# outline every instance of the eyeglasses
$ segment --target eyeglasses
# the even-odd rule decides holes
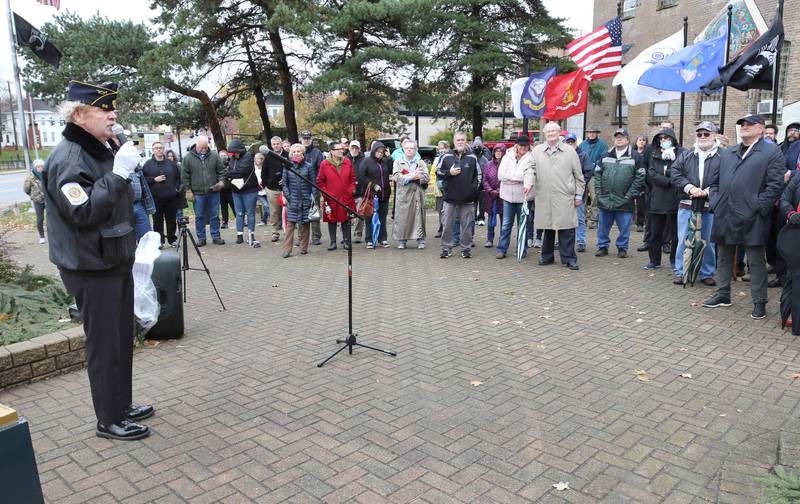
[[[155,150],[162,150],[165,148],[161,146],[153,146],[152,149]]]
[[[696,133],[696,137],[701,138],[709,137],[713,134],[709,132],[705,132],[701,131]]]
[[[331,149],[331,151],[343,151],[346,149],[342,148],[335,148]]]

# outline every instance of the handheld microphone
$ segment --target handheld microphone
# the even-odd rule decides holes
[[[124,128],[121,124],[115,123],[112,127],[112,132],[116,137],[120,143],[122,145],[127,142],[127,136],[125,135]]]

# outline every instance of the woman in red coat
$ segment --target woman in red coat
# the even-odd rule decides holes
[[[351,208],[355,207],[354,193],[356,180],[354,170],[350,161],[344,155],[346,148],[345,144],[337,142],[333,146],[330,152],[330,158],[321,163],[317,181],[317,185],[325,192],[329,193],[343,204]],[[348,211],[336,202],[326,200],[323,205],[323,221],[328,223],[330,239],[329,251],[337,250],[337,223],[341,223],[345,250],[350,247],[349,235],[350,221]]]

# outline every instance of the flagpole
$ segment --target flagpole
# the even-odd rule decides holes
[[[10,0],[6,0],[6,6],[9,28],[9,33],[12,61],[12,69],[14,76],[17,97],[16,97],[19,120],[21,127],[20,136],[22,141],[26,170],[30,173],[31,167],[29,148],[25,126],[24,107],[22,99],[22,91],[20,81],[20,73],[17,59],[16,48],[16,32],[11,8],[10,4]]]
[[[33,146],[35,154],[35,159],[39,159],[39,154],[37,144],[37,134],[35,118],[33,103],[33,100],[29,92],[28,98],[30,115],[31,119],[30,118],[32,136],[31,137],[33,140]]]
[[[524,77],[528,77],[531,71],[530,67],[531,59],[529,47],[528,43],[523,44],[524,64],[524,70],[525,74]],[[528,135],[529,128],[529,124],[528,117],[523,115],[523,135]]]
[[[728,4],[727,9],[727,34],[726,39],[725,60],[723,66],[729,62],[730,52],[731,29],[733,4]],[[724,134],[725,124],[725,118],[727,94],[727,86],[723,86],[722,95],[720,106],[720,119],[719,132]]]
[[[621,128],[623,127],[622,109],[622,85],[617,86],[617,93],[618,115],[618,127]],[[622,21],[622,0],[617,0],[617,15]]]
[[[779,45],[777,51],[775,64],[774,68],[775,72],[773,79],[772,116],[772,124],[778,125],[777,116],[778,95],[780,88],[780,74],[781,68],[780,61],[782,45]],[[782,20],[784,8],[784,0],[778,0],[778,11],[777,15]]]
[[[684,143],[684,136],[685,114],[685,92],[681,92],[680,99],[680,108],[679,131],[679,144],[682,146]],[[683,47],[686,48],[688,41],[688,16],[684,16],[683,21]]]

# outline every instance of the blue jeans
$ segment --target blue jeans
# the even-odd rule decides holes
[[[586,221],[585,204],[582,202],[578,208],[577,206],[578,226],[576,232],[576,243],[579,245],[586,245]]]
[[[220,239],[220,222],[219,218],[220,200],[220,196],[218,192],[210,192],[206,194],[196,194],[194,206],[195,216],[195,227],[198,240],[205,240],[206,236],[205,227],[208,222],[210,225],[212,239]]]
[[[269,203],[266,195],[258,195],[257,201],[261,202],[262,208],[262,213],[261,220],[262,224],[266,225],[270,216],[270,212]]]
[[[135,228],[134,226],[136,242],[138,242],[144,234],[152,230],[149,216],[140,201],[136,201],[134,204]]]
[[[715,245],[711,240],[711,234],[714,217],[712,213],[706,212],[702,214],[701,228],[701,238],[706,241],[707,245],[705,249],[699,277],[700,279],[713,278],[716,268],[716,260]],[[684,274],[683,265],[683,257],[686,246],[685,241],[689,221],[692,217],[693,213],[689,208],[679,208],[677,217],[678,223],[678,241],[675,266],[676,270],[676,275],[681,276]],[[744,251],[744,246],[740,248]]]
[[[503,215],[500,238],[497,248],[498,252],[506,254],[509,248],[512,228],[514,227],[515,223],[518,223],[522,205],[527,204],[528,203],[511,203],[503,200]],[[527,237],[523,249],[527,251]],[[532,221],[532,215],[529,215],[527,220]]]
[[[233,198],[236,217],[236,225],[237,233],[243,233],[244,227],[244,221],[245,213],[247,216],[247,224],[250,232],[255,232],[255,209],[258,196],[257,191],[245,192],[239,192],[233,191]]]
[[[495,199],[492,203],[491,207],[489,210],[489,219],[487,225],[487,241],[494,241],[495,233],[495,229],[497,222],[497,217],[499,213],[498,208],[499,204],[499,200]]]
[[[633,218],[633,212],[625,211],[613,211],[599,208],[598,231],[598,248],[609,248],[610,242],[609,234],[614,222],[617,225],[619,232],[616,242],[617,250],[627,250],[628,249],[631,226]]]

